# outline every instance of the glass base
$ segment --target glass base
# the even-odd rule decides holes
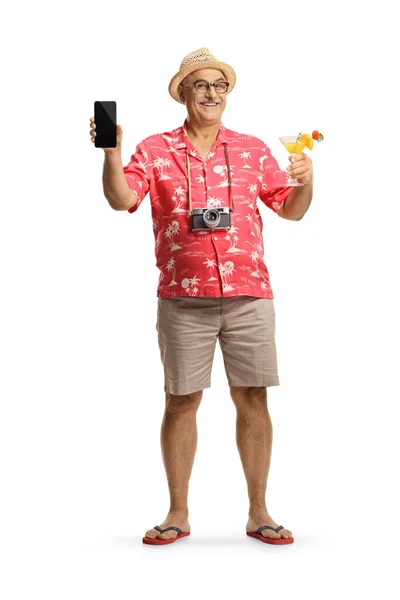
[[[297,179],[293,178],[287,178],[286,185],[289,186],[304,186],[304,184],[299,182]]]

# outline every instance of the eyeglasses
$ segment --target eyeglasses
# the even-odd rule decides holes
[[[219,94],[223,94],[227,92],[229,87],[229,82],[219,81],[212,84],[207,81],[203,80],[198,80],[193,83],[193,85],[196,91],[200,93],[205,93],[210,91],[211,87],[214,87],[215,92]]]

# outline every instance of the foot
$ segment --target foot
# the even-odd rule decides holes
[[[249,513],[249,518],[246,527],[246,531],[251,532],[255,532],[260,527],[266,525],[276,528],[281,525],[277,523],[269,516],[267,510],[255,513]],[[262,536],[267,537],[273,539],[279,539],[284,538],[286,539],[294,537],[289,529],[281,529],[278,533],[270,529],[264,529],[261,533]]]
[[[190,527],[188,519],[188,514],[183,512],[169,512],[167,517],[162,523],[158,523],[158,526],[162,529],[172,526],[178,527],[182,532],[186,532],[190,531]],[[177,536],[178,532],[175,530],[171,530],[161,533],[157,530],[153,528],[146,532],[145,537],[153,539],[170,539]]]

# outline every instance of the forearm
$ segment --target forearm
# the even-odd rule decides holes
[[[115,152],[106,151],[104,156],[103,177],[103,188],[104,194],[111,207],[116,210],[126,210],[135,204],[137,197],[134,191],[128,186],[123,169],[122,161],[120,152]]]
[[[302,186],[294,187],[285,201],[284,209],[284,213],[286,217],[292,220],[300,220],[307,211],[311,203],[313,194],[313,183]]]

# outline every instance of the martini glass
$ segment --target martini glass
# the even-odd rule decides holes
[[[283,136],[279,138],[289,153],[301,153],[305,146],[304,142],[297,141],[298,136]],[[288,186],[303,186],[304,184],[299,182],[296,178],[292,178],[287,175],[287,179],[286,184]]]

